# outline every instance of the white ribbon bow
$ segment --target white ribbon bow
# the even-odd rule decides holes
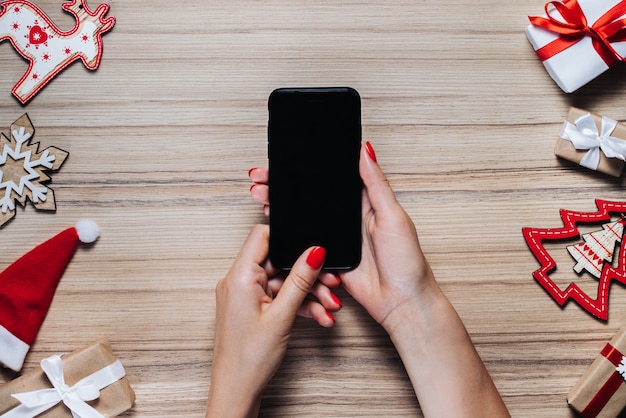
[[[617,125],[617,121],[603,116],[601,124],[601,133],[598,133],[597,126],[590,113],[588,113],[578,118],[573,124],[565,120],[560,136],[564,139],[571,142],[577,150],[589,150],[581,160],[580,165],[589,168],[593,170],[597,170],[600,160],[600,149],[609,158],[617,158],[623,161],[626,161],[626,140],[610,136]]]
[[[62,402],[69,408],[74,418],[106,418],[85,402],[99,398],[100,390],[112,384],[125,376],[125,371],[121,363],[117,361],[106,367],[82,379],[71,387],[65,383],[61,356],[55,355],[41,361],[41,367],[54,388],[43,389],[30,392],[14,394],[10,395],[20,401],[22,404],[0,416],[2,418],[32,418]]]

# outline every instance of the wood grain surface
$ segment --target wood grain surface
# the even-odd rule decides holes
[[[116,27],[103,37],[104,53],[100,68],[92,73],[77,62],[64,71],[24,107],[9,93],[28,66],[6,41],[0,44],[0,131],[7,133],[9,125],[27,111],[42,147],[55,146],[71,153],[64,166],[51,177],[58,210],[53,214],[20,207],[15,218],[0,230],[0,266],[7,266],[25,252],[83,217],[96,220],[103,231],[98,243],[78,250],[58,287],[52,306],[23,369],[28,371],[49,354],[68,352],[107,336],[126,368],[138,401],[127,417],[203,417],[209,384],[216,282],[224,275],[253,223],[265,222],[261,207],[250,199],[247,169],[266,164],[267,95],[276,87],[349,85],[361,92],[364,139],[371,141],[398,197],[414,221],[438,281],[458,311],[514,417],[572,418],[565,396],[613,334],[626,322],[626,287],[612,285],[608,321],[598,321],[571,302],[561,309],[531,277],[538,265],[520,234],[522,227],[560,227],[559,208],[593,212],[595,199],[624,200],[623,182],[559,160],[552,150],[570,105],[626,121],[626,70],[620,64],[572,95],[564,94],[549,77],[524,35],[528,15],[543,13],[543,1],[337,1],[221,0],[173,2],[109,0]],[[338,293],[345,305],[331,331],[298,319],[285,362],[265,394],[261,417],[397,417],[422,416],[404,369],[387,336],[344,291]],[[64,30],[73,26],[72,18],[61,10],[61,0],[36,1]],[[0,382],[16,377],[3,369]],[[567,281],[569,264],[559,276]]]

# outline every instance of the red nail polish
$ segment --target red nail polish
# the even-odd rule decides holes
[[[326,255],[326,250],[322,247],[317,246],[311,251],[307,257],[306,262],[311,268],[315,269],[319,269],[323,265]]]
[[[368,140],[365,144],[365,148],[368,155],[372,161],[377,162],[377,158],[374,150],[370,142]]]
[[[258,185],[255,183],[253,184],[252,184],[250,188],[250,192],[252,192],[252,190]]]
[[[335,294],[331,293],[331,298],[332,298],[334,303],[340,307],[340,308],[344,306],[343,305],[339,299]]]
[[[256,170],[257,167],[255,167],[251,168],[248,172],[248,177],[250,177],[253,171]]]
[[[334,323],[332,324],[336,323],[336,321],[334,317],[331,313],[327,311],[326,314],[329,319]]]
[[[336,276],[334,276],[335,278],[339,284],[342,284],[342,279],[338,276],[334,275]]]

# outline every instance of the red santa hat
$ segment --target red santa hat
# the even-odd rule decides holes
[[[57,286],[66,267],[73,255],[79,242],[92,243],[99,237],[99,226],[92,221],[83,220],[36,247],[16,261],[0,274],[0,363],[15,371],[19,371],[49,309]]]

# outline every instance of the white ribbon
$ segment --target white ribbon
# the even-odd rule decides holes
[[[565,120],[560,136],[564,139],[571,142],[577,150],[589,150],[581,160],[580,165],[589,168],[593,170],[597,170],[600,160],[600,150],[609,158],[617,158],[623,161],[626,161],[626,140],[610,136],[619,122],[603,116],[601,124],[601,133],[598,132],[597,126],[590,113],[587,113],[576,120],[573,124]]]
[[[74,418],[106,418],[85,402],[99,398],[100,390],[114,383],[125,376],[125,371],[121,363],[117,361],[102,369],[82,379],[71,387],[65,383],[61,356],[55,355],[41,361],[41,367],[54,388],[43,389],[30,392],[14,394],[10,395],[20,401],[20,405],[0,416],[2,418],[32,418],[62,402],[69,408]]]
[[[626,357],[622,356],[621,362],[620,363],[616,368],[616,372],[617,372],[621,375],[624,380],[626,380]]]

